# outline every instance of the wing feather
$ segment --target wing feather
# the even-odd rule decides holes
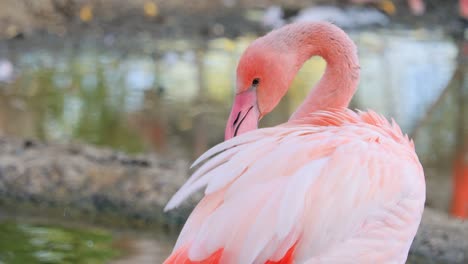
[[[246,133],[216,146],[200,157],[193,165],[206,161],[168,203],[167,209],[175,207],[193,192],[206,186],[205,198],[197,207],[187,222],[177,243],[177,248],[189,244],[188,256],[193,260],[203,260],[222,248],[222,263],[263,263],[267,260],[279,260],[294,244],[296,262],[322,263],[327,261],[338,262],[356,258],[365,263],[379,263],[383,256],[400,256],[406,254],[419,222],[425,200],[424,176],[412,144],[401,132],[398,126],[385,120],[373,112],[347,113],[336,114],[321,112],[322,122],[330,125],[325,126],[297,125],[293,127],[285,125]]]
[[[328,161],[328,158],[322,158],[310,163],[299,169],[299,171],[293,176],[291,178],[285,187],[282,199],[279,204],[279,208],[277,208],[278,220],[276,228],[275,228],[278,239],[284,239],[289,233],[295,223],[297,223],[298,219],[301,215],[304,208],[306,194],[310,187],[322,172],[322,170]],[[310,175],[318,175],[314,177]]]

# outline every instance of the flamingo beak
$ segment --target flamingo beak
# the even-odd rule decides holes
[[[225,135],[225,141],[231,138],[241,134],[258,128],[258,122],[260,118],[260,113],[258,108],[257,99],[256,89],[250,89],[246,91],[238,94],[237,94],[234,100],[234,103],[226,126]]]

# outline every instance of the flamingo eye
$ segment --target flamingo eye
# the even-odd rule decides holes
[[[260,79],[259,78],[255,78],[252,82],[252,86],[256,87],[260,82]]]

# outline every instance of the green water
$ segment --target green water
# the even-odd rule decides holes
[[[110,233],[96,229],[89,229],[85,230],[79,229],[64,228],[53,226],[34,225],[11,222],[0,222],[0,264],[51,263],[84,263],[88,264],[99,263],[106,263],[110,260],[120,255],[119,251],[113,247],[113,238]]]

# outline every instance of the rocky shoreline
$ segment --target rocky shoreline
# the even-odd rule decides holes
[[[170,197],[185,180],[188,174],[188,162],[182,159],[170,159],[154,154],[131,156],[108,149],[98,148],[80,144],[72,144],[42,143],[30,140],[24,140],[0,137],[0,206],[14,210],[19,205],[24,208],[34,211],[41,211],[57,215],[63,214],[69,216],[87,214],[94,218],[113,219],[126,218],[119,222],[137,223],[144,225],[157,225],[164,224],[172,226],[180,226],[188,215],[190,206],[168,213],[163,213],[162,209]]]
[[[421,224],[417,234],[410,250],[410,254],[407,263],[417,264],[456,263],[468,263],[468,221],[451,218],[445,213],[429,208],[425,208]]]

